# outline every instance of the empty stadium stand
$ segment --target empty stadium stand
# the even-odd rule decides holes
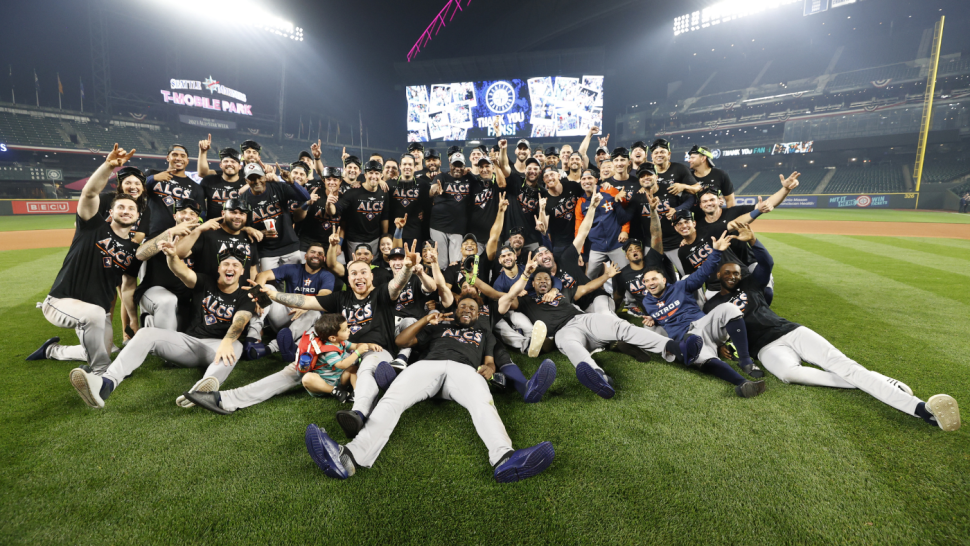
[[[779,190],[781,186],[778,176],[782,174],[787,175],[791,173],[778,170],[766,170],[758,173],[755,179],[741,190],[738,195],[753,195],[768,196]],[[824,169],[806,169],[800,170],[799,185],[791,194],[811,194],[828,172]],[[744,184],[744,180],[735,180],[735,185]]]
[[[905,183],[901,167],[897,165],[884,164],[867,166],[839,168],[825,190],[826,194],[853,193],[899,193],[905,191]]]
[[[926,160],[923,167],[922,180],[922,184],[947,183],[970,174],[970,164],[964,163],[948,163],[943,160]]]

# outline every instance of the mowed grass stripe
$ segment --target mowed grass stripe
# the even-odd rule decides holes
[[[4,281],[3,288],[0,292],[0,313],[11,307],[35,299],[48,292],[58,272],[66,254],[66,249],[53,249],[57,251],[47,255],[3,270]],[[22,251],[29,253],[35,251]]]
[[[856,239],[866,241],[872,240],[906,248],[939,255],[970,260],[970,240],[914,237],[857,236],[848,236]]]
[[[859,250],[847,251],[843,248],[825,241],[818,240],[813,236],[785,234],[781,239],[789,242],[802,249],[869,272],[878,277],[885,277],[907,285],[913,289],[923,290],[963,304],[970,304],[970,293],[960,288],[967,282],[965,277],[930,267],[907,263],[888,255],[865,252]],[[909,293],[905,292],[895,296],[897,300],[904,297],[910,297]],[[838,271],[839,278],[845,275],[842,271]]]
[[[887,244],[881,241],[881,237],[872,237],[861,241],[856,238],[836,235],[803,235],[805,237],[829,244],[836,245],[862,253],[884,256],[908,263],[957,275],[970,277],[970,254],[966,254],[962,257],[951,257],[910,248],[904,248],[895,244]]]
[[[969,367],[965,358],[965,344],[953,341],[970,339],[970,321],[966,320],[970,306],[951,297],[946,297],[917,286],[930,286],[926,282],[908,284],[885,275],[878,274],[859,266],[868,265],[881,272],[891,273],[893,258],[870,255],[860,258],[834,253],[836,257],[827,257],[826,253],[832,251],[832,247],[806,237],[791,235],[760,237],[774,257],[779,276],[786,270],[806,278],[813,279],[825,278],[825,282],[816,286],[844,301],[864,309],[877,321],[900,325],[893,331],[872,328],[872,340],[890,335],[898,335],[908,337],[914,346],[929,344],[937,349],[965,373]],[[815,299],[815,305],[839,307],[843,302],[824,297]],[[910,271],[906,276],[918,279],[932,270],[906,266]],[[965,287],[962,282],[953,284],[948,291],[938,286],[942,292],[954,296]],[[871,265],[876,260],[885,260],[884,264],[878,267]],[[784,298],[784,292],[778,292],[776,297]],[[919,320],[913,320],[918,313]]]
[[[62,260],[66,254],[67,248],[45,248],[41,249],[17,250],[4,251],[0,251],[0,271],[1,271],[27,263],[37,259],[43,258],[55,254],[60,255]]]

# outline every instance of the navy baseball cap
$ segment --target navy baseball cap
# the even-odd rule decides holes
[[[678,221],[685,220],[693,220],[693,215],[689,209],[682,209],[680,210],[676,210],[673,221],[674,225],[680,222]]]
[[[405,253],[404,249],[400,247],[396,247],[391,250],[388,255],[388,259],[398,257],[403,258],[405,257]],[[358,245],[358,249],[359,247],[361,245]]]
[[[198,202],[193,199],[189,198],[183,198],[175,203],[174,208],[175,211],[183,210],[187,208],[191,208],[193,210],[199,215],[201,211],[201,208]]]
[[[525,161],[525,165],[527,166],[531,164],[534,164],[541,167],[542,166],[540,162],[535,158],[534,157],[530,157]]]
[[[258,153],[261,149],[261,146],[256,142],[252,140],[247,140],[241,143],[240,148],[243,152],[248,149],[255,149]]]
[[[478,241],[478,240],[476,236],[472,233],[467,233],[462,240],[462,244],[466,241],[471,240],[475,242],[477,245]]]
[[[638,178],[650,175],[655,175],[657,174],[655,165],[650,162],[644,162],[638,169],[636,174]]]
[[[301,159],[305,157],[310,159],[311,161],[314,159],[310,152],[309,152],[305,150],[301,151],[298,157],[299,158]]]
[[[223,206],[223,210],[235,210],[245,212],[251,212],[251,207],[249,203],[243,199],[239,198],[231,198],[226,201]]]
[[[240,155],[239,151],[238,151],[233,148],[225,148],[220,151],[218,155],[219,155],[220,159],[228,158],[236,160],[238,163],[240,160]]]

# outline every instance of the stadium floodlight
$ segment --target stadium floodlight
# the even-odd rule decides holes
[[[257,29],[298,42],[304,41],[304,29],[295,25],[290,21],[267,10],[265,6],[253,0],[194,0],[186,3],[186,10],[194,14],[211,15],[221,17],[226,14],[234,14],[233,25],[238,24],[243,26]],[[169,0],[153,0],[153,2],[171,8],[173,3]]]
[[[725,0],[704,9],[683,15],[674,19],[673,29],[675,36],[686,33],[699,30],[744,17],[782,6],[800,2],[803,0]]]

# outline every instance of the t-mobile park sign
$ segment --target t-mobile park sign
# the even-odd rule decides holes
[[[202,81],[170,79],[170,90],[161,90],[164,102],[185,106],[192,106],[206,109],[252,116],[251,105],[246,104],[246,95],[223,85],[209,76],[206,80]],[[188,90],[209,91],[211,96],[202,96],[180,92],[175,90]],[[211,98],[214,93],[229,97],[242,102],[236,102],[231,100]]]

